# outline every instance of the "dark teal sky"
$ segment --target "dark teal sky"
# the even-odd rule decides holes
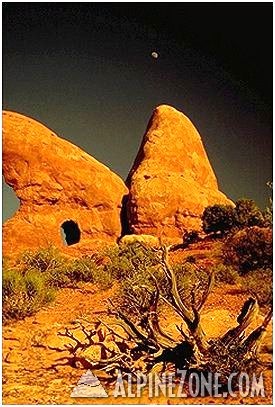
[[[176,3],[143,4],[69,3],[3,3],[3,104],[5,109],[16,111],[35,118],[64,138],[71,141],[108,166],[125,179],[133,162],[150,116],[155,106],[165,103],[173,106],[188,115],[200,132],[209,157],[217,176],[221,190],[234,200],[240,197],[250,197],[263,207],[267,204],[268,190],[265,185],[272,175],[272,3],[236,3],[201,5],[197,3]],[[13,194],[4,185],[3,202],[3,215],[5,219],[13,213],[17,204]],[[150,55],[156,49],[160,55],[156,61]]]

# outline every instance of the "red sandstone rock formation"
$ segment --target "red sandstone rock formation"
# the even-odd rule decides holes
[[[190,120],[184,114],[169,106],[163,105],[156,108],[151,118],[136,159],[127,180],[127,184],[130,190],[130,194],[128,202],[128,211],[129,225],[132,232],[138,234],[149,234],[174,238],[181,237],[185,231],[200,229],[201,225],[200,217],[205,207],[216,203],[227,204],[233,204],[223,193],[219,191],[216,178],[207,156],[199,134]]]
[[[170,106],[160,106],[154,111],[135,162],[127,180],[130,191],[127,207],[128,219],[125,218],[125,210],[121,211],[123,197],[129,193],[122,180],[105,166],[72,144],[60,138],[44,126],[34,120],[13,112],[3,112],[3,167],[5,180],[14,190],[20,201],[20,208],[15,215],[4,224],[3,239],[3,254],[14,255],[26,249],[34,249],[52,244],[69,253],[83,252],[103,243],[114,242],[121,234],[121,218],[123,218],[123,227],[127,221],[132,232],[138,234],[149,234],[161,237],[181,238],[185,231],[201,228],[200,216],[206,206],[217,203],[232,204],[218,189],[217,181],[206,154],[199,134],[188,118]],[[62,227],[65,232],[69,248],[64,244],[61,234]]]
[[[77,243],[71,247],[77,247],[81,250],[89,247],[98,240],[109,242],[115,241],[121,234],[120,214],[122,198],[128,192],[122,180],[108,168],[80,149],[69,142],[56,136],[52,131],[36,121],[20,114],[6,111],[3,115],[3,170],[6,183],[12,187],[20,201],[20,208],[13,217],[4,224],[3,231],[3,251],[5,255],[14,255],[26,249],[34,249],[52,244],[66,251],[61,234],[62,224],[67,234],[67,243]]]

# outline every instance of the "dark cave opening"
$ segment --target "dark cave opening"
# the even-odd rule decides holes
[[[81,233],[77,223],[71,220],[67,220],[69,221],[65,221],[61,226],[61,233],[65,244],[67,244],[69,246],[78,243],[80,240]]]

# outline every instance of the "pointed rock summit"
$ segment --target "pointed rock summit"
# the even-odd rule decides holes
[[[82,250],[89,248],[96,240],[111,242],[116,240],[121,234],[120,214],[123,196],[129,192],[122,179],[105,166],[76,146],[54,134],[51,130],[35,120],[14,112],[6,111],[3,114],[3,170],[6,183],[12,187],[20,201],[20,207],[16,214],[4,224],[3,237],[3,250],[5,255],[17,253],[27,249],[34,249],[52,244],[62,249],[72,245]]]
[[[202,227],[200,217],[206,206],[218,203],[223,204],[233,204],[219,189],[216,178],[204,148],[200,135],[190,120],[182,113],[167,105],[161,105],[155,109],[149,123],[136,159],[127,180],[130,193],[127,206],[130,231],[136,234],[149,234],[174,238],[181,237],[185,231],[198,230]]]

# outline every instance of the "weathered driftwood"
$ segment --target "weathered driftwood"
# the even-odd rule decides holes
[[[153,291],[146,286],[142,287],[149,296],[149,304],[141,316],[138,324],[133,322],[128,315],[120,310],[116,310],[111,300],[109,314],[114,319],[108,323],[101,321],[95,324],[91,330],[86,327],[81,322],[79,326],[85,339],[82,341],[68,329],[58,334],[68,338],[74,343],[66,346],[71,355],[74,362],[78,361],[86,367],[104,370],[114,377],[119,369],[124,373],[149,372],[158,365],[163,371],[168,363],[172,363],[176,368],[198,369],[223,372],[225,378],[235,369],[241,368],[242,361],[247,362],[251,359],[255,360],[256,351],[265,330],[272,317],[271,309],[265,316],[262,324],[247,335],[246,330],[256,318],[258,311],[257,301],[253,298],[249,298],[244,304],[237,318],[237,326],[229,330],[221,337],[215,340],[207,341],[200,322],[200,314],[211,290],[214,276],[210,275],[199,302],[195,302],[195,291],[192,292],[193,299],[191,308],[188,308],[182,299],[174,272],[169,263],[169,248],[162,246],[158,251],[160,265],[164,272],[170,287],[170,300],[161,297],[156,277],[150,275],[155,286]],[[175,325],[181,337],[179,341],[163,330],[159,323],[159,317],[158,306],[161,299],[165,300],[182,319],[182,325]],[[86,351],[94,347],[100,347],[100,354],[93,358],[93,353]]]

